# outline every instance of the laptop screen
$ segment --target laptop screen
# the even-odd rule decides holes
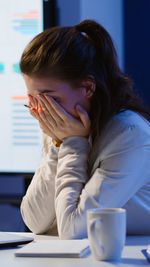
[[[22,236],[19,234],[10,233],[4,232],[0,232],[0,248],[9,247],[25,244],[26,244],[34,240],[32,237]]]

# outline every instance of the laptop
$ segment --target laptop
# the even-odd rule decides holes
[[[19,235],[21,234],[16,234],[4,232],[0,232],[0,248],[13,247],[20,245],[26,244],[33,241],[34,239],[35,238],[23,236]]]

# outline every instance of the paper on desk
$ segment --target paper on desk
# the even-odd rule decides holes
[[[18,249],[15,253],[15,256],[24,257],[82,257],[88,253],[89,253],[90,249],[89,248],[89,243],[88,239],[84,239],[80,240],[40,240],[34,241],[28,244],[23,247]]]

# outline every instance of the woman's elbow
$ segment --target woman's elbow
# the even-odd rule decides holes
[[[87,238],[87,232],[86,225],[81,225],[80,223],[76,225],[76,222],[74,220],[71,222],[66,220],[65,223],[64,223],[59,224],[58,222],[58,232],[60,239],[80,239]]]
[[[43,222],[40,222],[36,215],[32,210],[29,205],[28,206],[26,202],[25,204],[25,199],[23,199],[20,207],[20,211],[24,222],[25,224],[29,229],[29,230],[35,234],[42,234],[47,230],[45,224],[44,226]]]

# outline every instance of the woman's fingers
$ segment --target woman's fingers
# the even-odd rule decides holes
[[[42,131],[49,136],[50,136],[54,138],[56,137],[53,137],[54,135],[53,136],[53,131],[48,128],[45,124],[43,125],[44,124],[39,121],[39,126]]]
[[[56,117],[53,117],[50,111],[51,110],[48,110],[46,105],[44,100],[43,102],[41,98],[38,98],[38,102],[41,108],[38,110],[40,117],[46,122],[47,120],[47,123],[53,125],[54,128],[57,124],[56,121]]]
[[[53,129],[55,129],[55,128],[57,125],[55,120],[47,110],[44,104],[40,99],[39,102],[39,103],[41,107],[38,111],[40,118],[44,121],[46,125],[51,125],[49,126]]]
[[[54,129],[52,125],[51,124],[51,128],[50,125],[48,122],[47,124],[47,118],[46,118],[44,113],[41,109],[40,113],[42,114],[37,113],[34,108],[31,108],[30,113],[34,118],[38,120],[40,127],[44,133],[48,133],[47,134],[53,131],[54,131]]]
[[[49,95],[45,95],[46,101],[47,99],[47,104],[50,105],[52,114],[56,116],[56,114],[58,118],[59,116],[64,122],[67,118],[72,119],[74,118],[58,103],[50,96]]]
[[[32,99],[30,95],[28,93],[28,101],[30,108],[32,105]]]
[[[88,114],[82,107],[81,105],[80,107],[79,103],[76,107],[76,110],[85,128],[88,129],[90,128],[91,124]]]
[[[56,123],[52,116],[49,113],[44,102],[39,99],[37,99],[34,97],[30,95],[28,95],[29,103],[30,107],[30,113],[34,118],[38,120],[39,124],[39,126],[43,132],[52,138],[57,139],[57,138],[54,133],[55,131],[55,127]]]
[[[28,94],[29,104],[29,106],[31,106],[36,109],[37,109],[37,102],[35,98],[36,97],[32,97],[34,96]]]
[[[36,111],[35,112],[35,108],[31,107],[29,111],[30,111],[30,113],[35,119],[39,120],[39,117]]]
[[[48,102],[47,98],[44,96],[39,95],[39,102],[40,100],[42,104],[42,108],[43,106],[45,110],[48,111],[47,115],[50,115],[52,120],[54,120],[55,125],[60,124],[64,123],[63,122],[63,121],[60,115],[55,110],[52,106],[50,102]]]

